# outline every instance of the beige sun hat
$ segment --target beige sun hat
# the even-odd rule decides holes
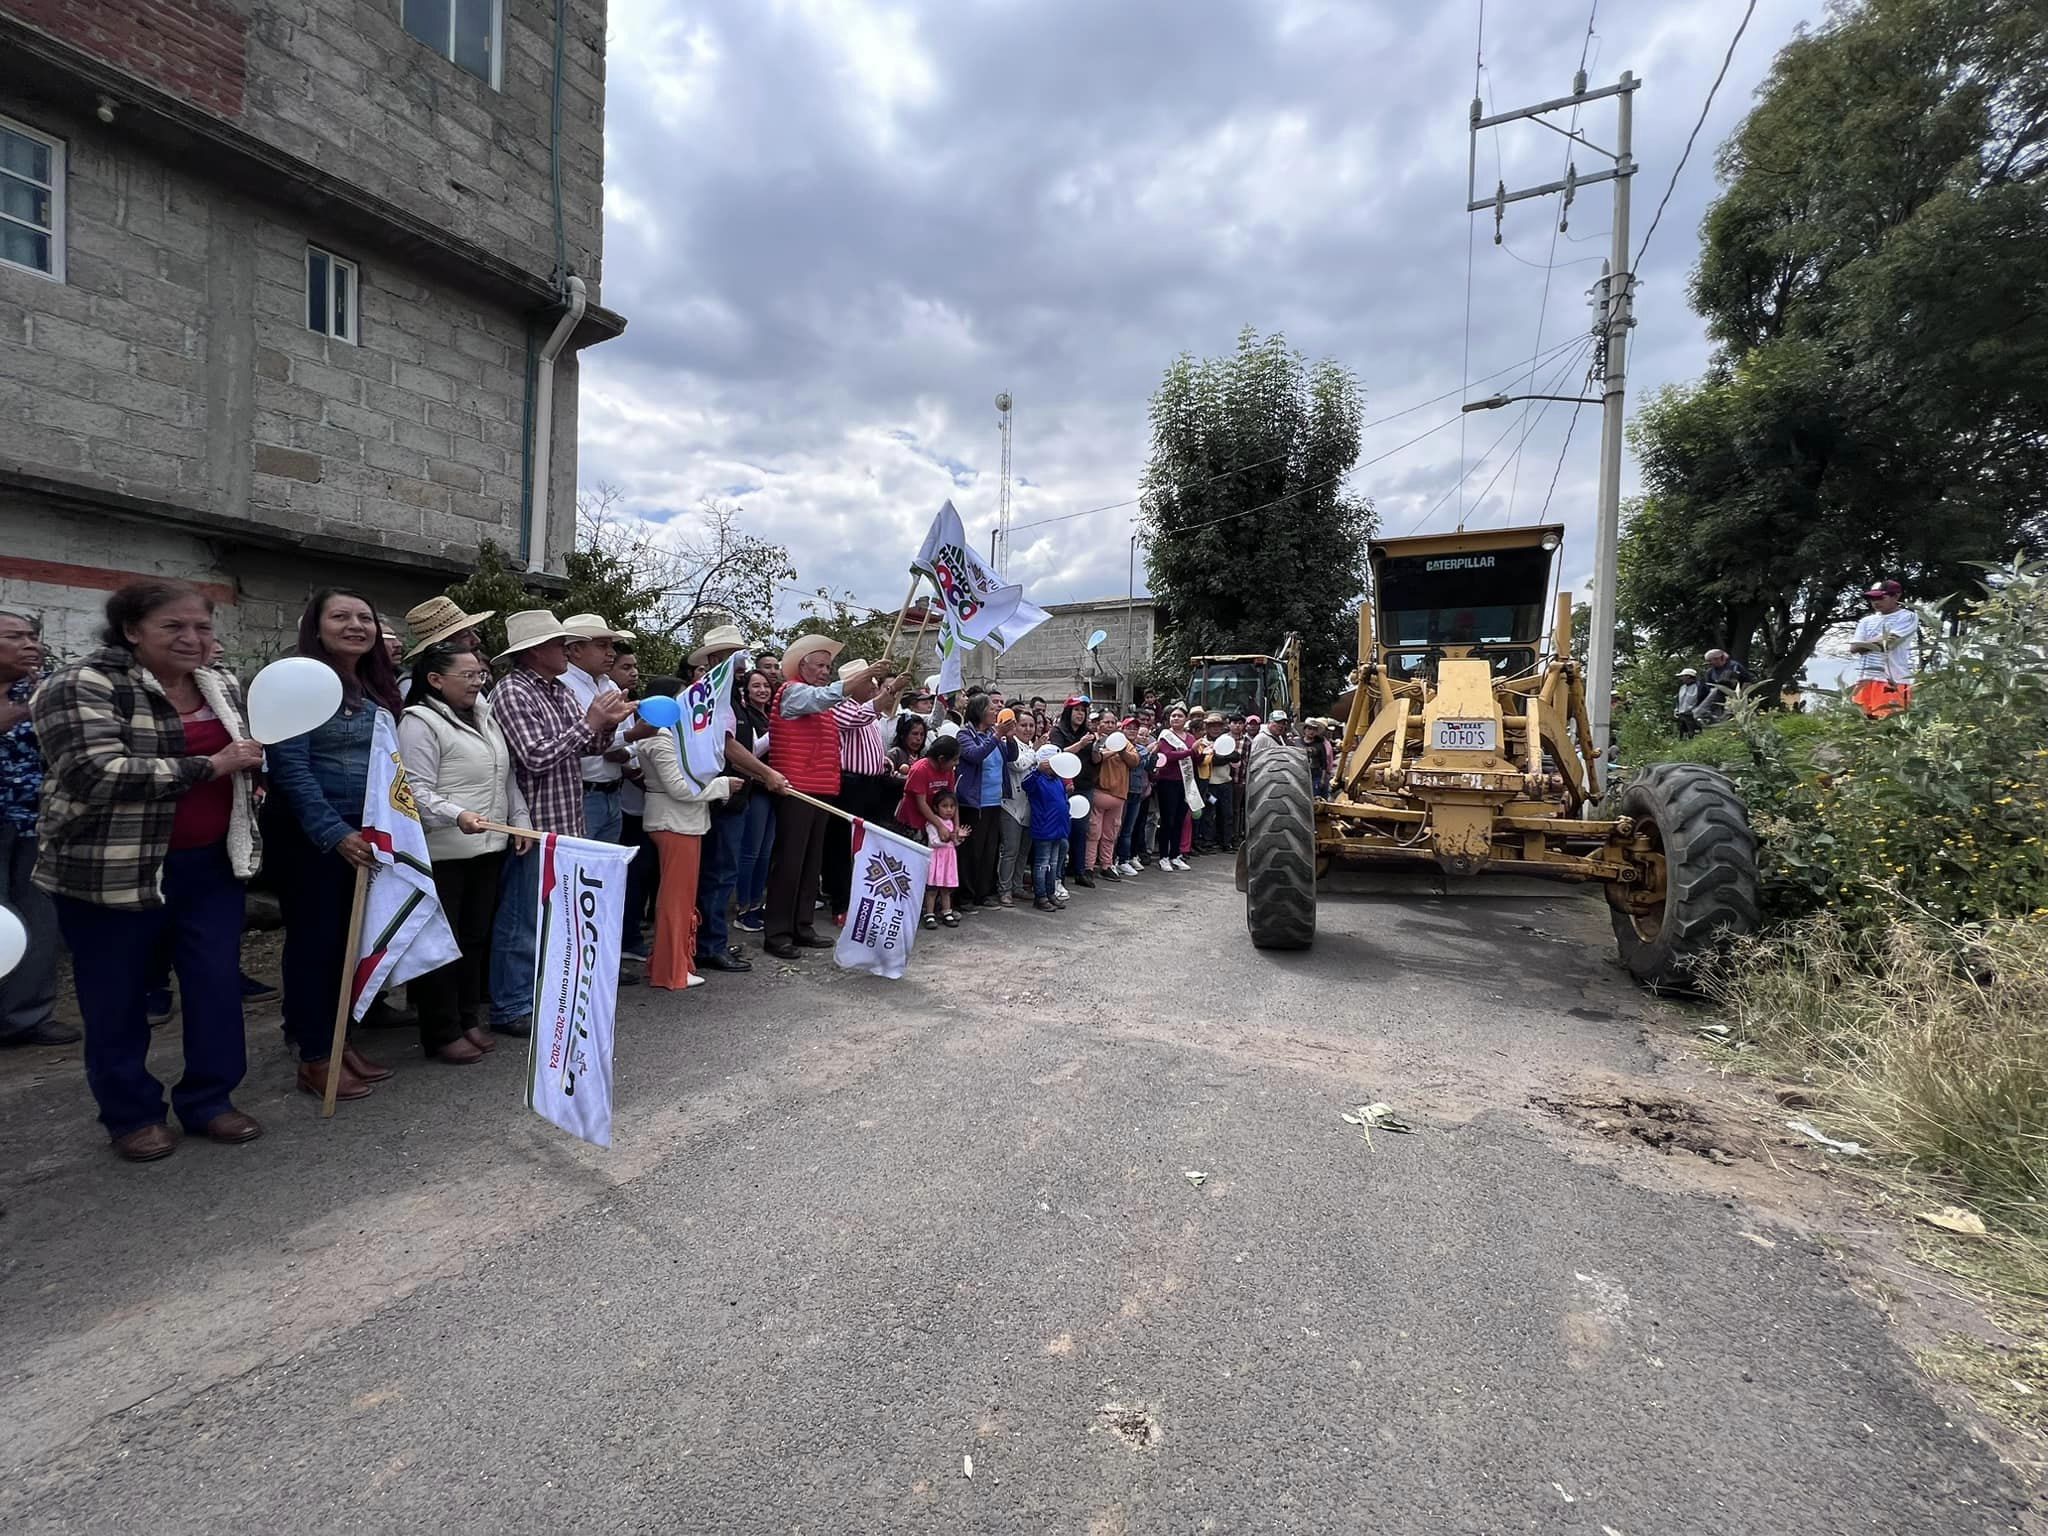
[[[816,651],[823,651],[830,657],[836,657],[844,648],[843,643],[818,635],[806,635],[798,638],[786,648],[781,665],[783,675],[786,680],[795,681],[798,676],[798,666],[805,656]]]
[[[838,676],[841,682],[850,681],[853,676],[869,667],[872,663],[859,659],[843,662],[838,669]]]
[[[537,646],[558,639],[585,638],[573,635],[551,610],[540,609],[523,611],[510,615],[506,622],[508,647],[492,660],[504,660]]]
[[[748,643],[740,629],[733,624],[723,624],[715,627],[706,634],[701,644],[688,655],[688,663],[693,666],[706,666],[709,657],[715,653],[738,651],[748,649]]]
[[[469,614],[445,595],[428,600],[408,610],[405,617],[410,647],[405,654],[408,661],[435,645],[467,629],[477,628],[495,615],[495,609]]]
[[[619,641],[630,641],[635,638],[632,632],[612,628],[604,618],[598,615],[585,613],[573,615],[562,621],[562,626],[569,638],[579,640],[604,639]]]

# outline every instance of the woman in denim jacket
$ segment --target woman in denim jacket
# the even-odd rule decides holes
[[[374,606],[358,593],[332,587],[315,593],[300,622],[297,653],[328,663],[341,678],[344,694],[341,710],[315,731],[269,748],[269,778],[272,791],[265,822],[268,868],[280,896],[285,928],[283,967],[285,1031],[299,1053],[298,1087],[309,1094],[324,1095],[329,1071],[339,1069],[337,1099],[360,1099],[392,1072],[349,1046],[339,1064],[329,1062],[357,867],[372,868],[377,859],[360,832],[376,710],[383,709],[395,719],[401,710],[396,673],[383,642]]]

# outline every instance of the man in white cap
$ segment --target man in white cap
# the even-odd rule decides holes
[[[772,704],[769,761],[797,792],[828,802],[841,791],[841,775],[838,725],[831,710],[844,699],[873,699],[891,666],[872,662],[845,679],[831,681],[833,663],[844,645],[826,637],[806,634],[785,650],[782,662],[783,683]],[[794,959],[802,948],[831,948],[835,941],[818,933],[814,925],[829,812],[790,794],[777,801],[776,838],[771,860],[764,949],[781,959]]]
[[[565,644],[569,666],[561,679],[581,710],[587,711],[601,696],[620,690],[609,674],[616,657],[615,642],[632,640],[632,633],[614,629],[596,614],[577,614],[561,622],[568,637]],[[586,838],[619,844],[624,837],[622,792],[626,765],[631,761],[631,753],[622,742],[614,742],[602,752],[585,754],[580,761]]]
[[[630,699],[615,687],[581,708],[563,679],[570,666],[566,647],[571,634],[548,610],[516,612],[506,622],[508,647],[496,660],[514,659],[514,665],[492,694],[492,711],[513,759],[514,774],[537,831],[581,838],[586,833],[580,759],[587,754],[602,755],[614,741],[619,725],[634,712]],[[529,860],[506,860],[491,953],[491,1029],[516,1036],[529,1036],[538,898],[537,875]]]
[[[1689,738],[1700,732],[1701,724],[1694,714],[1702,701],[1703,693],[1697,668],[1685,667],[1678,672],[1679,685],[1674,706],[1674,713],[1680,738]]]

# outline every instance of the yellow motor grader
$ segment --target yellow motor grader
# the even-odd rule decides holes
[[[1724,775],[1692,764],[1656,764],[1631,778],[1606,815],[1592,814],[1606,768],[1593,748],[1583,671],[1571,651],[1571,594],[1558,591],[1549,628],[1544,623],[1563,528],[1550,525],[1371,542],[1371,595],[1360,611],[1358,659],[1329,793],[1316,798],[1303,750],[1257,740],[1246,764],[1246,835],[1238,867],[1251,937],[1260,948],[1305,949],[1315,937],[1317,878],[1333,868],[1419,866],[1454,876],[1512,873],[1603,885],[1623,960],[1637,979],[1654,988],[1686,986],[1694,961],[1727,935],[1753,930],[1758,919],[1756,845],[1740,796]]]

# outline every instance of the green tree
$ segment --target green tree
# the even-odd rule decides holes
[[[1305,699],[1325,701],[1339,693],[1355,635],[1355,610],[1364,585],[1364,546],[1375,525],[1370,501],[1343,491],[1338,482],[1356,460],[1362,403],[1356,378],[1331,360],[1311,364],[1278,334],[1262,338],[1248,326],[1231,356],[1199,360],[1185,353],[1171,364],[1151,402],[1152,451],[1145,477],[1144,513],[1151,587],[1165,618],[1155,654],[1184,683],[1192,654],[1273,653],[1290,630],[1303,637]]]
[[[1942,597],[1970,586],[1971,562],[2040,550],[2048,540],[2048,272],[2039,254],[2048,238],[2048,43],[2037,0],[1868,0],[1836,6],[1826,25],[1782,50],[1750,116],[1720,152],[1723,191],[1709,212],[1691,296],[1719,350],[1702,382],[1652,399],[1632,427],[1645,489],[1629,520],[1620,572],[1623,616],[1662,647],[1693,653],[1719,643],[1776,683],[1795,677],[1829,627],[1858,612],[1857,591],[1875,575],[1897,575],[1921,596]]]

